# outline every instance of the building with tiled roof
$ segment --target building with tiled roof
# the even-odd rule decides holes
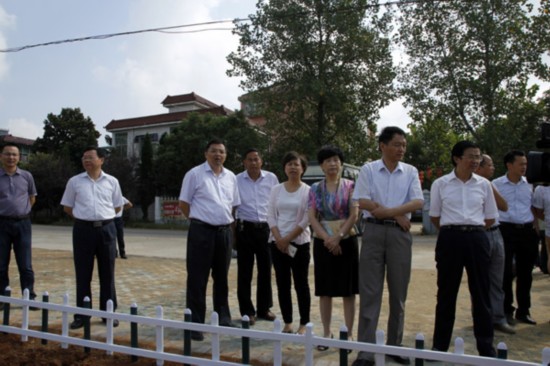
[[[218,105],[192,92],[191,93],[173,96],[168,96],[160,103],[168,109],[168,113],[146,116],[115,120],[110,121],[105,127],[108,132],[112,133],[112,145],[121,153],[129,157],[139,157],[141,149],[141,144],[146,134],[148,133],[154,146],[156,145],[164,134],[168,133],[191,113],[211,113],[217,115],[228,115],[234,112],[222,105]]]
[[[35,140],[14,136],[9,134],[9,130],[4,129],[0,129],[0,146],[6,143],[12,143],[17,145],[19,149],[20,153],[20,161],[27,161],[29,156],[31,152],[32,145],[34,144]]]

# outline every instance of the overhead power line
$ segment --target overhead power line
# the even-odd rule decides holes
[[[92,40],[99,40],[122,36],[144,33],[156,32],[172,34],[195,33],[224,30],[233,30],[235,27],[227,28],[206,28],[181,31],[169,31],[175,29],[214,25],[218,24],[244,22],[251,20],[248,18],[237,18],[230,20],[220,20],[182,25],[162,27],[115,33],[67,39],[27,45],[23,46],[4,49],[0,49],[0,53],[14,53],[33,48],[77,42]],[[425,3],[430,3],[447,2],[452,0],[392,0],[384,3],[366,5],[360,8],[348,8],[340,9],[339,12],[361,11],[370,8],[374,8],[394,5],[398,6]],[[291,16],[295,16],[298,14],[292,14]],[[461,0],[465,2],[470,0]],[[302,15],[306,15],[305,11]]]

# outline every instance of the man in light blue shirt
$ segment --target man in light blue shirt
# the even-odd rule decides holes
[[[237,259],[238,267],[238,284],[237,291],[241,316],[249,315],[251,326],[255,323],[256,318],[273,321],[276,316],[269,310],[273,305],[271,279],[271,269],[272,265],[270,248],[268,242],[270,230],[267,221],[267,211],[271,188],[279,183],[275,174],[261,169],[263,162],[258,150],[253,148],[245,151],[243,163],[246,170],[237,175],[237,181],[241,202],[237,210],[238,219],[236,236],[237,240],[236,245],[238,253]],[[256,310],[251,299],[251,287],[255,258],[257,266],[257,275]]]
[[[504,240],[505,252],[505,261],[503,287],[505,295],[504,308],[509,323],[515,323],[513,316],[515,310],[515,319],[527,324],[535,325],[536,321],[531,318],[530,311],[531,304],[530,293],[532,282],[532,272],[538,253],[538,235],[534,228],[536,224],[532,210],[533,186],[529,184],[524,176],[527,168],[527,158],[523,151],[513,150],[505,155],[504,161],[507,171],[505,175],[493,180],[493,184],[508,203],[508,211],[499,211],[500,229]],[[515,260],[516,284],[516,292],[517,310],[513,305],[514,301],[513,282],[514,274],[512,269]]]

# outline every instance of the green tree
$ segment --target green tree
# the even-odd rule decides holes
[[[142,143],[140,155],[141,161],[139,165],[138,184],[138,201],[141,207],[143,220],[147,220],[148,216],[148,208],[154,201],[155,196],[154,183],[153,149],[150,136],[146,134]]]
[[[72,169],[78,172],[81,168],[81,157],[85,148],[89,146],[97,146],[97,140],[101,135],[95,128],[95,126],[90,117],[84,117],[79,108],[63,108],[60,114],[56,115],[52,113],[48,114],[47,118],[44,122],[44,134],[42,138],[38,138],[33,145],[33,151],[47,153],[59,157],[64,157],[72,163]]]
[[[240,46],[227,57],[231,67],[227,75],[244,78],[239,85],[248,92],[247,101],[258,115],[264,116],[268,122],[265,127],[277,156],[288,150],[298,150],[312,157],[320,146],[329,143],[337,144],[345,151],[351,162],[360,163],[366,161],[368,149],[357,149],[358,141],[363,142],[376,133],[375,123],[380,108],[389,103],[393,98],[392,80],[395,76],[389,46],[390,40],[383,35],[388,31],[389,16],[378,16],[378,7],[371,7],[368,0],[258,0],[256,13],[249,16],[248,22],[235,22],[235,32],[240,38]]]
[[[74,172],[66,157],[60,157],[52,154],[40,153],[30,155],[28,162],[23,165],[25,169],[29,170],[32,174],[35,181],[38,195],[33,210],[36,212],[46,212],[46,216],[50,218],[58,218],[62,217],[62,209],[60,202],[67,182]]]
[[[113,150],[107,158],[106,158],[102,168],[105,172],[112,175],[117,178],[121,187],[123,195],[131,201],[137,201],[138,197],[137,189],[136,174],[137,176],[138,163],[136,158],[129,159],[125,156],[121,155],[115,148]]]
[[[156,190],[158,194],[175,196],[179,195],[183,177],[187,171],[205,161],[204,149],[207,143],[214,138],[220,138],[226,142],[227,156],[224,166],[236,173],[242,171],[242,154],[247,149],[253,147],[257,148],[261,151],[265,151],[267,145],[265,135],[259,132],[247,123],[242,113],[238,113],[228,116],[217,116],[210,114],[203,114],[193,113],[173,130],[170,134],[165,135],[161,139],[155,160],[155,174]]]
[[[403,66],[400,74],[401,92],[412,111],[413,121],[420,121],[426,116],[438,115],[450,122],[452,127],[459,132],[466,132],[489,145],[484,148],[490,151],[503,141],[480,138],[479,127],[485,126],[486,130],[493,130],[499,126],[509,108],[518,109],[525,102],[524,98],[514,98],[525,94],[529,78],[535,76],[547,81],[549,74],[548,65],[544,64],[542,57],[548,49],[548,17],[539,8],[539,15],[535,16],[529,0],[482,0],[472,1],[450,0],[442,1],[403,2],[399,24],[398,41],[408,55],[408,63]],[[536,31],[535,24],[546,24],[545,31]]]

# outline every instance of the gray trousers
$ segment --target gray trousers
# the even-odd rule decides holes
[[[502,324],[506,323],[506,318],[504,312],[504,295],[503,286],[504,264],[505,259],[504,244],[500,230],[498,229],[486,232],[490,245],[490,265],[489,269],[490,283],[490,289],[489,294],[493,317],[493,324]]]
[[[390,309],[387,330],[387,345],[401,345],[403,337],[406,300],[411,271],[412,247],[412,233],[402,231],[400,227],[387,226],[369,223],[365,226],[360,254],[359,273],[359,285],[360,301],[358,331],[358,340],[362,342],[375,343],[384,286],[384,279],[387,271],[387,282],[389,294],[389,305]],[[360,352],[357,358],[364,359],[373,359],[373,354]]]

